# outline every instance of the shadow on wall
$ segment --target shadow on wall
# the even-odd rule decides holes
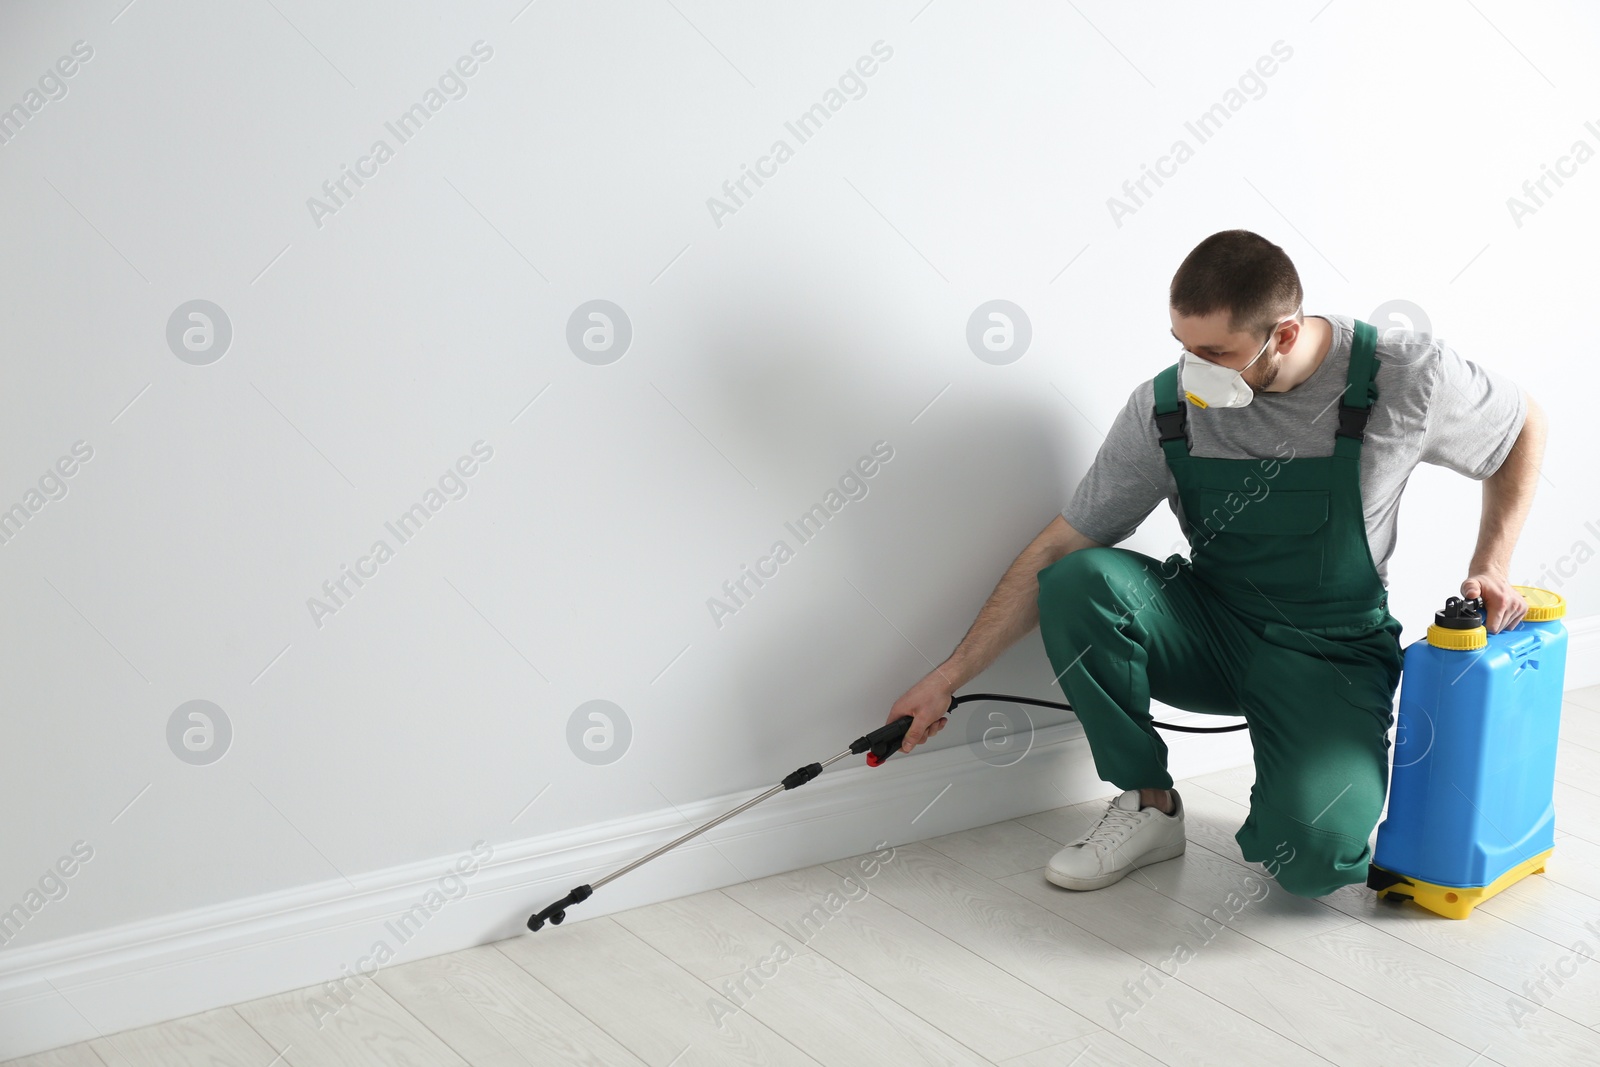
[[[701,784],[701,794],[767,786],[803,763],[826,758],[884,721],[894,700],[955,648],[1008,564],[1060,510],[1100,439],[1046,382],[1047,351],[1033,350],[1012,367],[986,365],[967,348],[964,332],[969,309],[954,303],[922,313],[911,307],[886,323],[881,309],[805,303],[757,288],[717,304],[740,312],[695,326],[705,336],[707,395],[721,404],[713,418],[739,449],[737,459],[757,484],[750,506],[769,520],[771,535],[724,569],[732,577],[760,568],[770,572],[716,622],[708,607],[701,647],[725,676],[729,705],[707,709],[726,726],[720,765],[734,768],[731,781]],[[982,687],[1060,699],[1036,631],[1016,644],[986,673]],[[965,742],[968,707],[940,735],[919,752]],[[1031,708],[1036,726],[1067,720],[1068,712]],[[773,546],[781,539],[793,552],[780,563]],[[831,490],[836,512],[823,519]]]

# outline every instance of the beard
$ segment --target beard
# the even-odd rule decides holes
[[[1276,352],[1267,357],[1263,357],[1263,363],[1254,379],[1246,375],[1245,380],[1253,391],[1260,392],[1269,388],[1275,381],[1281,366],[1283,356],[1282,352]]]

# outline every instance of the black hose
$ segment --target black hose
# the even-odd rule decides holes
[[[977,693],[958,696],[952,698],[951,710],[963,703],[970,701],[986,700],[1035,705],[1071,711],[1072,707],[1068,703],[1050,701],[1034,698],[991,693]],[[1193,733],[1214,733],[1231,732],[1248,728],[1248,722],[1242,722],[1233,726],[1207,728],[1166,723],[1151,720],[1155,727],[1171,731]]]

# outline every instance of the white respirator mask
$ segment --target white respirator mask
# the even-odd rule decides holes
[[[1260,358],[1273,339],[1271,333],[1259,351],[1241,371],[1215,364],[1184,349],[1180,358],[1180,386],[1189,402],[1203,408],[1237,408],[1250,405],[1255,393],[1243,377],[1242,370],[1247,370]]]

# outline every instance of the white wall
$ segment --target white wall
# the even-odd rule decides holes
[[[91,5],[9,5],[0,17],[0,107],[19,101],[80,40],[94,53],[0,150],[0,326],[8,353],[0,394],[0,507],[20,503],[76,441],[93,454],[0,550],[5,711],[0,907],[10,907],[81,840],[94,854],[0,955],[268,893],[466,854],[763,786],[882,722],[892,699],[950,650],[1011,558],[1063,505],[1130,389],[1172,359],[1165,289],[1182,255],[1214,230],[1244,226],[1285,246],[1302,272],[1308,312],[1369,316],[1387,300],[1412,301],[1459,353],[1509,374],[1540,399],[1553,423],[1545,475],[1512,578],[1600,551],[1600,516],[1587,433],[1597,381],[1591,313],[1600,162],[1588,161],[1519,226],[1506,202],[1580,140],[1600,149],[1591,42],[1600,20],[1586,5],[1171,4],[606,2],[222,5],[115,1]],[[1408,641],[1466,575],[1481,487],[1439,469],[1413,477],[1389,574]],[[614,701],[633,725],[625,759],[590,767],[568,749],[568,718],[587,700]],[[991,298],[1021,305],[1034,333],[1022,359],[992,366],[967,347],[967,318]],[[564,336],[575,308],[602,297],[625,309],[632,345],[608,366],[579,360]],[[191,766],[168,746],[168,720],[191,699],[218,704],[233,732],[222,760]],[[233,339],[214,363],[179,360],[165,336],[173,311],[198,298],[224,309]],[[810,545],[784,529],[881,440],[894,455]],[[407,545],[384,529],[478,443],[490,457]],[[493,53],[407,144],[385,128],[481,40]],[[881,40],[893,53],[805,144],[785,128]],[[740,612],[715,625],[706,601],[783,537],[797,551]],[[306,602],[382,537],[397,551],[337,613],[315,624]],[[1049,695],[1051,670],[1033,635],[981,679],[981,688]],[[706,202],[782,137],[795,154],[720,226]],[[315,220],[306,202],[382,137],[395,152],[337,212]],[[1106,203],[1182,137],[1196,150],[1150,199],[1117,223]],[[1280,62],[1204,145],[1185,129],[1280,43]],[[1567,564],[1559,586],[1578,617],[1595,613],[1600,566]],[[1127,546],[1165,555],[1178,529],[1163,510]],[[960,723],[929,748],[962,745]],[[508,915],[549,901],[507,898]]]

